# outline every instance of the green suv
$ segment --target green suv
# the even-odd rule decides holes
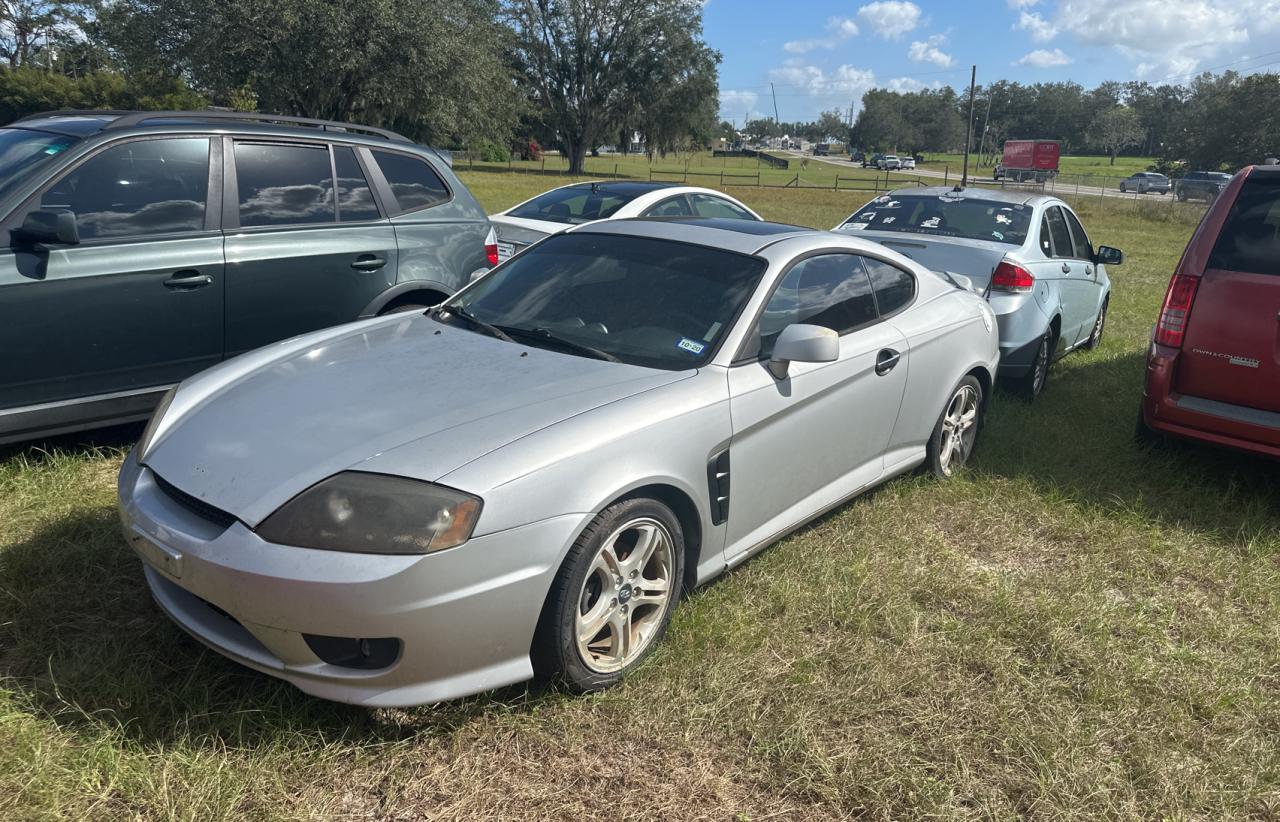
[[[496,246],[486,214],[439,153],[387,130],[326,121],[228,112],[60,112],[34,115],[0,129],[0,218],[7,243],[0,256],[0,443],[145,418],[168,387],[198,371],[248,350],[305,332],[383,313],[434,305],[496,261]]]

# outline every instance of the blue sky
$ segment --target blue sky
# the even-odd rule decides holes
[[[721,117],[742,124],[744,116],[773,116],[770,82],[776,87],[778,114],[782,121],[809,120],[828,108],[847,110],[873,86],[909,90],[941,85],[967,88],[970,65],[978,65],[978,83],[1007,79],[1027,83],[1070,79],[1090,87],[1105,79],[1184,83],[1201,70],[1280,70],[1280,0],[1048,0],[877,0],[873,2],[729,0],[704,0],[704,38],[724,56],[720,67]]]

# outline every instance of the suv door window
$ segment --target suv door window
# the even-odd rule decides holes
[[[203,231],[208,192],[209,140],[202,137],[136,140],[105,149],[60,178],[41,194],[38,208],[71,211],[76,215],[81,240]]]
[[[1229,213],[1208,261],[1208,268],[1247,273],[1280,276],[1280,175],[1267,172],[1254,174],[1247,178]]]
[[[1076,256],[1089,261],[1094,259],[1094,250],[1080,222],[1074,213],[1066,209],[1062,209],[1067,221],[1070,233],[1074,242]]]
[[[332,167],[327,146],[296,144],[269,144],[236,142],[234,152],[239,201],[239,222],[241,227],[299,225],[336,222]]]
[[[852,254],[825,254],[806,259],[795,265],[784,277],[775,290],[759,320],[761,358],[768,358],[778,336],[785,327],[794,323],[806,323],[822,326],[843,334],[874,322],[878,316],[872,286],[860,257]]]
[[[1053,256],[1060,258],[1069,258],[1075,256],[1070,233],[1060,207],[1054,206],[1047,211],[1046,218],[1053,244]]]
[[[397,203],[398,211],[402,213],[432,206],[450,200],[450,195],[447,186],[426,160],[403,154],[383,151],[372,151],[374,158],[391,188]]]
[[[647,210],[644,216],[691,216],[692,212],[684,196],[679,196],[670,198],[659,203]]]
[[[690,195],[695,213],[700,217],[711,218],[726,218],[733,219],[753,220],[757,219],[744,209],[723,198],[702,194]]]
[[[338,196],[338,212],[341,223],[374,220],[379,218],[379,211],[366,178],[353,150],[346,146],[333,146]]]
[[[910,303],[915,293],[915,281],[911,274],[888,263],[865,256],[862,260],[868,272],[875,295],[879,316],[884,317],[896,312]]]

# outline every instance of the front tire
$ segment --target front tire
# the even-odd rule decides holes
[[[982,385],[973,375],[967,375],[954,389],[941,415],[927,444],[925,468],[937,478],[949,478],[962,469],[971,455],[983,422],[984,402]]]
[[[552,586],[540,620],[531,654],[537,674],[563,682],[571,691],[582,693],[611,687],[642,662],[663,635],[680,594],[683,575],[684,539],[678,519],[666,505],[646,497],[620,501],[601,512],[584,530],[570,550]]]

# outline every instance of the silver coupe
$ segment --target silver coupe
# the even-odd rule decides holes
[[[722,573],[817,515],[892,477],[919,467],[945,478],[963,465],[973,449],[998,363],[997,327],[991,307],[963,283],[932,272],[886,247],[855,237],[763,222],[696,219],[602,221],[550,237],[499,266],[432,311],[381,317],[298,337],[241,356],[185,381],[167,396],[119,474],[122,525],[160,607],[196,639],[239,662],[328,699],[373,706],[404,706],[450,699],[543,675],[580,691],[610,686],[643,660],[663,632],[681,593]]]

